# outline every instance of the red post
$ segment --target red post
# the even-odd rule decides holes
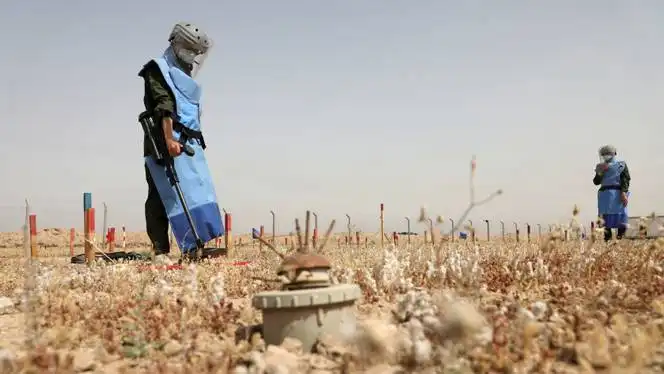
[[[356,244],[359,249],[360,246],[360,232],[356,232]]]
[[[261,224],[259,234],[260,238],[263,238],[264,236],[264,226],[262,225]],[[262,242],[260,242],[259,247],[259,249],[263,250],[263,246]]]
[[[115,239],[116,241],[115,235],[116,231],[115,227],[111,227],[110,229],[109,227],[109,232],[108,236],[109,236],[108,240],[109,244],[109,250],[110,252],[114,252],[115,244]]]
[[[74,244],[76,232],[75,233],[75,228],[71,228],[70,231],[69,242],[70,252],[70,256],[73,257],[74,255]]]
[[[225,228],[227,232],[232,231],[232,218],[231,213],[225,213],[224,218]]]
[[[393,233],[393,241],[395,245],[398,245],[399,239],[399,237],[396,231],[394,232]]]
[[[31,258],[37,258],[38,256],[37,241],[37,228],[36,215],[32,213],[29,217],[29,224],[30,240],[31,254]]]
[[[89,218],[89,223],[88,223],[91,236],[93,239],[95,236],[96,229],[95,218],[95,208],[91,208],[88,210]]]
[[[318,230],[319,229],[315,228],[313,230],[312,242],[314,247],[318,246],[317,245],[318,239]]]
[[[231,248],[233,244],[232,235],[232,218],[231,213],[225,213],[224,218],[224,223],[226,231],[225,236],[225,245],[226,249],[230,249]]]
[[[92,243],[95,233],[95,208],[89,208],[85,213],[85,243],[84,247],[85,249],[85,253],[86,263],[90,264],[94,262],[95,256],[95,251]]]

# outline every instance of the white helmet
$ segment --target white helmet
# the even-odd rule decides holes
[[[208,37],[206,33],[196,26],[187,22],[179,22],[173,27],[168,40],[175,54],[190,70],[190,74],[193,78],[199,72],[206,57],[212,46],[212,40]]]
[[[601,160],[605,162],[609,162],[614,159],[617,154],[617,151],[615,146],[611,145],[605,145],[601,147],[600,148],[598,152]]]
[[[613,155],[614,157],[617,153],[616,147],[612,145],[605,145],[601,147],[600,148],[598,152],[600,156],[609,155]]]

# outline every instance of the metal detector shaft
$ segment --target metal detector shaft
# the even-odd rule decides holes
[[[181,203],[186,217],[191,229],[197,245],[197,249],[203,249],[205,244],[200,238],[197,232],[196,227],[187,204],[183,193],[180,186],[176,171],[175,170],[172,158],[168,155],[167,165],[166,163],[167,171],[167,175],[168,175],[172,185],[174,186],[179,199]]]

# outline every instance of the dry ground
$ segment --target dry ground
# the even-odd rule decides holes
[[[280,259],[273,253],[250,245],[233,251],[229,257],[177,271],[139,271],[136,263],[91,267],[67,264],[68,248],[66,231],[48,230],[39,233],[41,264],[30,271],[21,257],[22,234],[7,234],[0,244],[0,295],[5,303],[0,305],[0,372],[91,372],[190,373],[398,373],[513,373],[540,372],[563,373],[641,373],[664,372],[664,242],[628,241],[608,244],[576,241],[561,242],[548,237],[528,243],[501,242],[444,242],[440,252],[420,242],[379,249],[373,236],[366,247],[332,245],[323,252],[333,263],[335,280],[343,283],[354,282],[361,286],[365,298],[356,305],[360,323],[348,331],[345,338],[336,340],[322,337],[314,353],[301,353],[295,341],[287,341],[280,347],[265,347],[260,338],[236,343],[235,334],[239,327],[260,323],[260,313],[249,306],[252,294],[279,286],[272,281]],[[145,250],[146,237],[131,233],[130,250]],[[230,266],[235,259],[253,261],[249,266]]]

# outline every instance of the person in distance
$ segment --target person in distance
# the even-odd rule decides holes
[[[599,150],[599,154],[601,162],[596,165],[593,181],[594,185],[600,186],[597,197],[598,205],[598,216],[601,217],[604,223],[604,238],[606,242],[612,239],[612,229],[617,229],[616,239],[621,239],[624,235],[626,231],[628,222],[628,214],[627,207],[630,196],[629,190],[631,178],[626,162],[617,158],[617,151],[615,147],[611,145],[604,145]]]

